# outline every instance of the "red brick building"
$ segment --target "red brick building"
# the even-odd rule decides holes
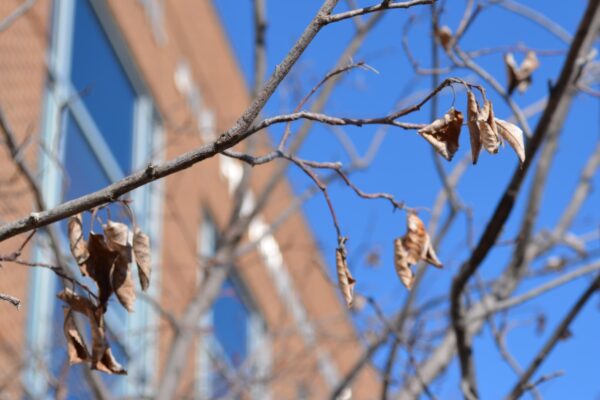
[[[0,105],[22,150],[18,156],[33,172],[47,208],[101,188],[150,163],[171,158],[211,140],[233,123],[250,101],[245,84],[210,0],[39,0],[30,8],[0,33]],[[148,299],[139,296],[132,315],[110,306],[107,316],[113,350],[130,373],[125,377],[91,373],[82,365],[67,367],[62,329],[62,304],[55,296],[62,284],[50,270],[6,264],[0,270],[0,291],[22,299],[21,310],[0,302],[0,390],[2,398],[49,398],[66,389],[69,398],[89,398],[93,392],[88,382],[95,379],[115,395],[137,398],[155,393],[173,332],[161,311],[178,318],[196,294],[202,258],[210,256],[231,212],[232,196],[240,180],[242,167],[238,162],[221,156],[131,193],[134,213],[153,243],[153,277]],[[278,186],[264,211],[251,222],[245,241],[258,241],[257,249],[240,258],[209,313],[199,320],[197,337],[185,363],[176,398],[213,398],[228,394],[238,379],[247,379],[241,390],[245,398],[300,399],[326,397],[363,350],[349,317],[321,259],[302,214],[295,213],[275,233],[268,233],[269,224],[288,208],[294,194],[285,181]],[[0,145],[0,223],[19,218],[36,209],[35,195],[16,167],[13,155]],[[352,399],[376,398],[378,382],[374,369],[365,368],[352,386]],[[45,233],[39,231],[23,258],[42,261],[49,258]],[[264,186],[276,166],[255,168],[247,201]],[[20,0],[0,1],[0,21],[24,4]],[[23,235],[0,244],[0,255],[14,251],[23,240]],[[258,136],[263,145],[268,138],[264,132]]]

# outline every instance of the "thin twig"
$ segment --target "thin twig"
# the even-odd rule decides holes
[[[566,315],[561,322],[556,328],[551,336],[537,354],[529,366],[521,376],[506,399],[517,399],[521,396],[528,386],[529,381],[535,372],[550,353],[563,336],[572,322],[579,313],[590,298],[600,287],[600,274],[582,294]]]
[[[0,22],[0,33],[4,32],[7,29],[17,20],[22,16],[28,12],[35,4],[38,0],[26,0],[20,5],[9,15]]]

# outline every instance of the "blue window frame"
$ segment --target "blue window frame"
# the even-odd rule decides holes
[[[49,56],[49,77],[44,104],[43,133],[44,150],[40,155],[40,170],[46,205],[52,206],[102,188],[150,162],[160,161],[161,130],[151,101],[104,1],[94,0],[54,0],[52,44]],[[35,361],[27,369],[24,378],[30,396],[36,398],[51,397],[53,389],[48,374],[64,377],[69,393],[68,398],[80,398],[92,395],[83,379],[86,365],[68,367],[62,326],[63,320],[62,304],[54,296],[63,287],[51,271],[36,270],[31,279],[31,305],[27,327],[29,348]],[[157,335],[156,331],[143,328],[155,324],[156,316],[148,304],[138,300],[135,313],[130,314],[118,307],[110,307],[106,317],[108,331],[115,335],[109,339],[114,356],[130,371],[127,377],[101,376],[115,395],[149,396],[155,370]],[[159,182],[131,192],[136,221],[154,243],[159,243],[161,202]],[[147,295],[157,296],[159,271],[153,267],[153,283]],[[36,257],[43,261],[47,250],[43,239],[37,244]],[[159,259],[161,249],[155,245],[153,259]],[[84,281],[76,266],[72,266],[75,275]],[[89,216],[84,215],[84,226],[89,226]],[[63,222],[60,238],[65,239]],[[119,213],[112,212],[113,219]],[[69,245],[64,244],[67,254]]]

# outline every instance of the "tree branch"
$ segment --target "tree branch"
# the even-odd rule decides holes
[[[564,318],[547,341],[517,382],[506,399],[518,399],[528,387],[528,383],[535,372],[550,353],[554,347],[561,339],[571,323],[594,293],[600,288],[600,274],[589,286],[583,293]]]
[[[461,266],[460,270],[453,280],[450,297],[452,324],[456,336],[457,346],[463,380],[472,381],[474,372],[471,366],[471,350],[465,324],[462,320],[461,301],[461,294],[471,276],[473,275],[492,247],[512,210],[522,183],[536,153],[545,138],[557,134],[560,130],[568,112],[574,92],[574,84],[579,74],[579,60],[588,54],[600,23],[600,4],[596,2],[590,2],[584,14],[557,83],[527,149],[526,160],[521,168],[516,170],[495,211],[470,258]],[[471,387],[468,392],[477,397],[476,391]]]

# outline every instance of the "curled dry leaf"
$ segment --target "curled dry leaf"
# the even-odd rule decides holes
[[[70,289],[66,287],[63,291],[57,294],[57,297],[68,304],[70,308],[74,311],[76,311],[87,315],[88,311],[96,309],[94,303],[90,299],[81,296],[77,294]]]
[[[493,117],[493,108],[491,103],[489,100],[485,100],[484,105],[480,111],[477,122],[481,137],[481,141],[484,148],[491,154],[497,153],[499,148],[500,142],[496,126]]]
[[[443,265],[437,256],[437,255],[430,240],[428,240],[428,245],[426,248],[425,255],[424,253],[423,260],[426,262],[438,268],[443,268]]]
[[[511,146],[517,155],[522,165],[525,160],[525,154],[524,139],[522,130],[517,126],[513,124],[503,120],[496,118],[495,120],[497,127],[499,135]]]
[[[338,244],[338,248],[336,250],[336,266],[338,278],[339,287],[343,294],[348,308],[352,307],[355,281],[350,272],[347,265],[346,253],[345,244],[344,245],[345,239],[341,239]]]
[[[412,212],[407,212],[407,232],[403,239],[403,245],[407,253],[407,262],[410,264],[415,264],[420,261],[425,253],[425,250],[428,245],[429,237],[426,231],[424,224],[416,214]]]
[[[411,289],[414,282],[414,277],[408,261],[408,252],[404,247],[402,238],[398,238],[394,240],[394,261],[395,269],[401,281],[407,289]]]
[[[103,235],[99,234],[90,233],[88,248],[89,248],[90,255],[82,271],[84,275],[88,275],[96,282],[98,287],[100,304],[105,305],[112,292],[112,285],[110,281],[110,273],[114,262],[119,254],[109,249]]]
[[[67,352],[70,365],[88,361],[91,359],[85,343],[74,321],[73,311],[69,308],[63,309],[64,315],[64,323],[63,328],[67,344]]]
[[[402,283],[410,290],[414,282],[414,277],[410,266],[419,262],[422,260],[439,268],[443,267],[434,250],[429,236],[421,219],[412,211],[407,214],[407,231],[404,237],[395,239],[394,244],[394,263],[396,271]]]
[[[89,254],[87,243],[84,238],[83,234],[81,213],[80,213],[68,219],[68,234],[70,245],[70,250],[78,265],[82,265],[88,260]]]
[[[478,125],[477,121],[479,113],[479,106],[476,99],[475,95],[472,91],[468,91],[467,98],[467,123],[469,131],[470,137],[471,148],[472,158],[472,163],[476,164],[478,160],[482,145],[481,140],[481,134]]]
[[[415,264],[422,260],[423,260],[441,269],[442,266],[432,246],[430,238],[421,219],[413,212],[409,212],[407,215],[407,232],[403,239],[403,245],[406,250],[408,255],[407,258],[408,263]]]
[[[436,38],[440,44],[445,50],[449,50],[450,49],[450,45],[453,38],[452,32],[450,28],[448,26],[444,25],[436,30],[435,34]]]
[[[62,292],[58,294],[58,297],[63,300],[69,305],[71,310],[79,312],[83,314],[88,318],[92,339],[91,364],[91,368],[112,374],[127,374],[127,371],[114,359],[107,340],[106,339],[104,318],[102,305],[96,306],[88,299],[80,296],[67,288]],[[65,314],[65,326],[74,322],[67,320],[67,314]],[[79,343],[85,345],[82,339]],[[86,352],[89,356],[90,352],[86,349]]]
[[[132,312],[136,298],[135,287],[128,261],[120,254],[116,258],[110,270],[110,280],[112,288],[116,295],[119,301],[127,311]]]
[[[463,116],[461,112],[454,109],[455,108],[450,108],[443,118],[437,119],[417,132],[424,137],[444,158],[450,161],[458,149],[459,147],[459,137],[463,120]]]
[[[133,236],[133,251],[135,256],[141,288],[145,291],[149,287],[151,271],[150,246],[150,241],[148,235],[145,234],[137,227]]]
[[[121,364],[117,362],[112,353],[110,347],[107,347],[103,353],[100,359],[92,368],[106,373],[113,374],[123,375],[127,375],[127,371],[123,368]]]
[[[129,230],[128,226],[122,223],[109,220],[103,227],[106,242],[108,249],[121,255],[129,262],[131,261],[131,247],[128,240],[129,236]]]
[[[519,92],[524,93],[530,85],[532,81],[532,74],[539,66],[539,61],[535,52],[533,51],[529,51],[520,67],[518,67],[512,53],[505,54],[504,59],[507,71],[508,79],[508,88],[507,90],[509,95],[513,93],[514,89],[517,88]]]

